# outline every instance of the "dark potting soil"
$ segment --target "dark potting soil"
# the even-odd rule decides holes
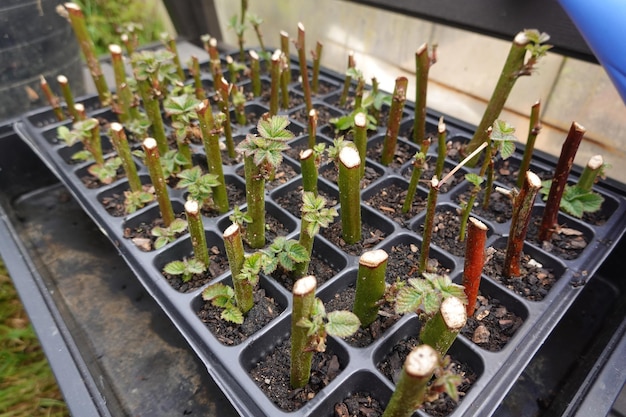
[[[492,352],[499,351],[506,345],[523,323],[523,319],[510,310],[497,299],[489,296],[478,295],[476,304],[476,308],[472,317],[469,317],[464,328],[460,333],[482,348]]]
[[[454,255],[462,257],[465,255],[465,250],[466,242],[458,240],[460,220],[460,215],[454,211],[447,209],[438,209],[435,213],[431,243],[436,245]],[[423,234],[423,224],[421,224],[417,233]]]
[[[317,97],[328,94],[340,88],[336,85],[329,83],[322,79],[319,79],[318,91],[317,94],[313,94],[313,92],[311,92],[312,97]],[[292,81],[298,81],[294,88],[298,91],[303,92],[302,85],[300,81],[300,76],[299,71],[294,71],[295,77],[292,73]],[[308,72],[310,78],[312,74],[310,68]]]
[[[490,257],[483,268],[483,273],[493,279],[499,282],[519,295],[531,301],[541,301],[547,294],[559,277],[556,277],[553,271],[547,266],[542,265],[532,259],[530,255],[522,252],[521,260],[520,277],[503,277],[502,274],[506,250],[505,248],[502,249],[494,249]]]
[[[162,218],[158,217],[148,222],[142,222],[134,228],[125,227],[123,234],[124,238],[129,239],[142,251],[150,251],[154,250],[154,243],[157,239],[157,236],[152,236],[151,232],[154,227],[163,227],[164,225]],[[184,232],[176,234],[175,238],[177,239],[184,234],[187,233],[187,229]],[[183,218],[184,214],[177,214],[176,218]]]
[[[380,189],[367,199],[364,200],[364,203],[376,209],[400,224],[406,226],[408,221],[426,208],[426,200],[420,198],[417,192],[412,202],[411,209],[405,214],[402,209],[407,196],[407,187],[403,187],[398,184],[393,183],[388,186]]]
[[[125,199],[124,192],[129,190],[127,183],[123,190],[119,190],[122,192],[116,193],[112,193],[111,195],[102,197],[100,200],[101,203],[107,212],[111,215],[115,217],[121,217],[127,215],[125,207]],[[151,184],[144,184],[142,187],[144,192],[154,194],[154,189]]]
[[[361,327],[355,334],[344,339],[349,344],[356,347],[366,347],[381,337],[385,331],[395,324],[401,316],[395,313],[394,304],[383,300],[379,308],[379,314],[375,321],[365,328]],[[351,286],[337,293],[329,300],[325,302],[325,307],[327,312],[342,310],[352,311],[354,305],[355,293],[355,287]]]
[[[348,244],[343,240],[341,222],[337,220],[327,228],[321,229],[321,234],[327,239],[337,246],[342,250],[347,253],[354,256],[360,256],[363,252],[371,249],[386,237],[385,232],[365,222],[362,222],[362,237],[361,241],[354,244]]]
[[[404,362],[409,353],[419,344],[418,338],[414,335],[395,344],[392,349],[377,366],[380,371],[391,381],[395,383],[404,364]],[[458,388],[460,400],[468,392],[472,385],[477,380],[478,376],[470,366],[451,357],[451,368],[453,372],[461,377],[462,381]],[[442,393],[434,400],[424,403],[421,409],[430,415],[438,417],[446,416],[452,413],[457,405],[447,394]]]
[[[264,288],[258,288],[254,293],[254,305],[251,310],[246,313],[243,324],[238,324],[227,321],[220,317],[223,309],[213,306],[211,302],[203,302],[197,314],[202,321],[218,340],[221,343],[228,346],[237,345],[244,341],[250,336],[265,326],[282,312],[283,308],[275,302],[273,298],[267,297]]]
[[[394,169],[399,169],[400,166],[412,160],[416,152],[416,148],[414,148],[402,141],[398,141],[397,144],[393,159],[387,167]],[[367,148],[366,155],[370,159],[380,163],[383,147],[383,143],[382,141],[372,146]]]
[[[520,161],[512,158],[508,158],[504,160],[502,159],[497,160],[494,168],[495,180],[509,188],[516,187],[517,180],[519,175],[519,167]],[[555,173],[536,169],[531,166],[530,170],[537,175],[543,181],[551,179]]]
[[[538,237],[539,229],[541,222],[541,217],[532,217],[527,232],[527,240],[528,240],[546,251],[563,259],[570,260],[578,258],[582,252],[587,246],[588,242],[586,237],[582,231],[576,229],[574,225],[563,224],[558,225],[550,240],[543,242],[539,241]]]
[[[342,368],[338,358],[328,347],[326,352],[313,354],[311,377],[309,383],[302,389],[292,389],[290,385],[290,340],[286,339],[276,346],[249,371],[250,376],[269,399],[281,409],[289,412],[297,410],[313,398],[322,389],[326,386],[338,375]]]
[[[336,403],[333,408],[333,417],[380,417],[385,412],[382,404],[367,392],[355,392],[357,393],[352,393],[340,403]]]
[[[217,246],[213,246],[208,248],[210,262],[206,272],[199,274],[193,274],[190,280],[186,282],[183,282],[182,275],[172,275],[162,272],[163,275],[167,280],[173,289],[183,293],[187,293],[201,287],[214,279],[226,271],[229,267],[228,260],[226,254],[221,252]]]
[[[333,277],[339,271],[328,264],[324,258],[320,254],[313,250],[312,258],[309,264],[308,275],[312,275],[316,278],[318,287]],[[271,275],[278,283],[291,292],[293,288],[293,285],[296,280],[290,273],[281,270],[277,270]]]
[[[271,180],[266,180],[266,190],[271,190],[287,182],[293,178],[298,175],[294,168],[288,163],[283,160],[280,166],[276,169],[274,179],[270,181]],[[236,170],[237,175],[242,176],[240,177],[245,178],[244,169],[243,165]]]
[[[316,104],[312,106],[317,112],[318,122],[318,126],[320,127],[329,123],[330,119],[336,116],[325,106]],[[308,113],[305,106],[290,115],[290,118],[296,120],[305,126],[309,125],[308,124]]]
[[[335,184],[339,183],[338,182],[339,171],[338,166],[334,163],[330,163],[321,167],[319,171],[320,175],[327,180]],[[380,176],[379,172],[370,166],[366,165],[364,175],[360,183],[360,187],[361,189],[365,188],[372,182],[376,180]]]
[[[464,176],[462,172],[457,171],[457,173],[440,186],[439,194],[444,194],[450,191],[451,189],[464,180]],[[435,172],[436,161],[430,156],[431,160],[427,161],[427,166],[421,176],[420,182],[423,186],[427,187]],[[411,166],[403,170],[402,176],[410,181],[414,168]],[[448,167],[444,166],[440,180],[448,174],[452,170]]]
[[[491,193],[489,201],[489,205],[487,209],[483,208],[483,202],[485,194],[484,190],[481,190],[476,197],[474,206],[472,210],[472,215],[476,215],[490,221],[494,221],[498,223],[504,223],[512,218],[513,206],[511,199],[507,196],[494,190]],[[458,195],[456,198],[458,204],[466,203],[471,196],[472,185],[468,190]]]
[[[296,94],[292,92],[289,92],[288,97],[289,97],[288,106],[287,110],[292,109],[304,103],[304,97],[300,95]],[[263,90],[260,99],[261,102],[269,107],[271,98],[271,89],[270,91],[271,86],[268,86],[268,88]],[[279,96],[278,100],[279,106],[282,110],[282,92],[279,92]]]
[[[226,185],[227,196],[228,196],[229,207],[240,206],[246,202],[245,188],[240,188],[232,183],[227,182]],[[215,217],[219,216],[223,214],[211,207],[208,208],[203,206],[201,210],[202,215],[208,217]]]
[[[420,278],[418,271],[420,252],[420,247],[414,243],[400,243],[393,246],[388,250],[388,258],[386,274],[387,281],[392,283],[398,280],[405,281],[411,278]],[[437,259],[429,258],[426,269],[439,275],[448,275],[450,270],[439,263]]]
[[[95,176],[89,173],[80,177],[81,182],[89,189],[95,189],[100,188],[108,184],[102,182]],[[125,172],[122,167],[118,167],[115,178],[111,180],[109,184],[124,178],[126,178]]]
[[[298,186],[296,190],[287,192],[275,198],[276,201],[280,206],[284,208],[297,218],[301,218],[302,214],[302,186]],[[326,207],[334,207],[338,202],[334,197],[326,193],[322,190],[318,189],[318,194],[326,199]]]

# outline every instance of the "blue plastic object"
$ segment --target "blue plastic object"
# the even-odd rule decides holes
[[[626,104],[626,48],[623,43],[626,38],[626,0],[604,0],[600,1],[580,0],[559,0],[561,5],[572,20],[595,55],[608,74]]]

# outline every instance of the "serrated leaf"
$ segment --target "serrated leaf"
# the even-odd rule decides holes
[[[347,311],[334,311],[327,314],[328,321],[326,324],[326,332],[331,335],[343,338],[347,337],[355,333],[359,328],[361,323],[357,316],[351,312]]]
[[[515,150],[515,143],[507,140],[502,142],[500,150],[500,154],[503,159],[507,159],[514,154]]]
[[[465,174],[465,179],[472,184],[478,186],[484,182],[484,178],[474,173],[469,173]]]
[[[396,302],[395,309],[398,314],[403,314],[407,313],[416,312],[420,309],[423,301],[423,294],[419,291],[412,287],[407,286],[400,289],[396,297]]]
[[[439,309],[441,304],[442,294],[436,291],[432,291],[425,294],[423,298],[423,310],[426,314],[431,315],[435,314]]]
[[[172,275],[180,275],[184,273],[186,269],[185,263],[183,261],[175,260],[177,261],[168,262],[170,263],[166,264],[163,270],[165,272]]]
[[[170,230],[175,233],[180,233],[184,232],[187,228],[187,221],[179,218],[175,218],[172,222],[169,227]]]
[[[75,160],[84,161],[92,160],[93,159],[93,155],[89,151],[85,150],[82,150],[75,153],[71,156],[71,159]]]
[[[193,258],[187,261],[187,272],[194,274],[198,274],[202,273],[206,271],[206,265],[201,261],[197,259]]]
[[[154,245],[155,249],[158,249],[164,246],[168,243],[169,243],[169,239],[168,238],[164,236],[160,236],[155,240]]]
[[[230,307],[227,307],[222,311],[221,316],[222,319],[238,324],[242,324],[244,320],[244,317],[241,311],[236,307],[231,305]]]
[[[229,286],[222,283],[216,283],[207,287],[202,293],[202,298],[206,301],[210,301],[218,297],[225,297],[229,298],[234,297],[234,290]]]

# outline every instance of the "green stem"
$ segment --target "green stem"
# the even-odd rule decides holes
[[[481,276],[485,261],[485,245],[487,237],[487,226],[473,217],[469,219],[468,235],[466,244],[464,265],[462,282],[468,301],[466,308],[467,317],[472,317],[474,313],[475,307],[480,285]]]
[[[291,83],[291,67],[290,46],[290,42],[288,33],[284,31],[280,31],[280,43],[281,47],[280,48],[287,58],[286,63],[287,67],[286,70],[288,83]]]
[[[219,54],[217,46],[217,40],[214,38],[209,38],[208,42],[206,42],[205,46],[209,55],[211,72],[213,79],[214,89],[219,92],[221,85],[223,76]]]
[[[265,201],[264,197],[265,185],[265,180],[260,171],[260,167],[254,163],[254,156],[244,156],[244,165],[246,189],[247,214],[252,218],[252,222],[246,226],[246,238],[250,246],[255,249],[262,248],[265,244]]]
[[[40,86],[48,102],[52,108],[54,114],[58,121],[62,121],[65,120],[65,116],[61,107],[59,101],[58,97],[53,93],[46,79],[40,74]]]
[[[281,53],[280,58],[280,80],[281,102],[281,107],[284,109],[289,109],[289,90],[288,86],[289,82],[286,69],[287,69],[286,63],[287,59],[285,55]]]
[[[99,123],[97,119],[91,119],[93,122],[93,127],[90,131],[90,136],[85,139],[84,145],[87,150],[91,153],[94,159],[96,164],[100,165],[104,165],[104,159],[102,147],[101,142],[100,127]]]
[[[317,142],[316,138],[317,128],[317,123],[318,119],[317,110],[311,109],[308,114],[308,148],[313,149]]]
[[[357,81],[357,85],[355,90],[354,103],[354,109],[358,109],[362,107],[362,103],[365,86],[365,79],[361,76]]]
[[[409,213],[411,209],[415,196],[419,182],[423,173],[426,161],[424,153],[419,152],[415,155],[415,159],[413,163],[413,169],[408,187],[406,196],[403,204],[402,211],[404,213]]]
[[[400,124],[406,99],[406,92],[408,85],[408,79],[405,77],[398,77],[396,80],[392,101],[386,135],[383,144],[383,148],[381,158],[381,163],[386,166],[391,163],[395,155]]]
[[[231,56],[226,56],[226,63],[228,72],[230,77],[229,82],[234,85],[237,81],[237,72],[235,66],[235,62]]]
[[[310,319],[315,302],[315,291],[318,284],[314,276],[305,276],[295,282],[292,290],[293,298],[293,307],[291,324],[290,383],[292,388],[301,388],[307,385],[310,377],[313,352],[308,348],[308,328],[298,325],[301,320]]]
[[[260,66],[259,57],[255,50],[250,50],[249,53],[251,65],[250,63],[250,75],[252,87],[253,97],[260,97],[262,88],[260,77]]]
[[[362,162],[366,160],[367,144],[367,117],[365,113],[359,111],[354,117],[354,143],[359,153]],[[361,163],[360,170],[360,178],[363,179],[365,175],[365,163]]]
[[[342,92],[339,99],[339,107],[343,107],[346,105],[350,87],[351,86],[352,78],[350,75],[345,75],[344,82]],[[355,68],[354,52],[352,50],[348,52],[348,69]]]
[[[217,176],[218,185],[212,188],[213,201],[217,210],[221,213],[226,213],[229,209],[228,197],[219,142],[219,137],[220,127],[216,125],[208,100],[204,100],[196,108],[197,113],[205,151],[209,172]]]
[[[167,138],[161,113],[159,100],[154,96],[150,81],[147,79],[137,79],[137,86],[139,91],[148,117],[151,122],[151,128],[154,139],[157,141],[159,153],[164,155],[168,150]]]
[[[250,310],[254,305],[253,286],[248,279],[243,279],[239,277],[242,271],[245,257],[243,242],[240,228],[238,224],[233,223],[224,231],[223,236],[225,249],[229,263],[235,295],[235,299],[238,307],[244,314]]]
[[[166,180],[165,180],[161,164],[157,142],[154,138],[147,138],[143,141],[142,145],[146,158],[146,163],[155,192],[159,206],[162,219],[165,227],[169,227],[175,218],[170,198],[167,189]]]
[[[236,156],[236,152],[232,133],[232,129],[229,105],[229,83],[222,77],[219,83],[218,95],[219,99],[218,103],[221,111],[225,116],[223,127],[227,151],[229,157],[234,159]]]
[[[197,56],[191,56],[191,66],[190,71],[194,81],[195,95],[197,99],[201,101],[206,99],[206,94],[202,82],[200,74],[200,66],[199,61]]]
[[[425,43],[418,48],[415,55],[416,69],[416,93],[413,130],[413,142],[420,143],[426,136],[425,130],[426,124],[426,108],[427,89],[429,69],[431,64],[429,55],[428,54],[428,45]]]
[[[438,155],[436,163],[435,174],[438,178],[442,178],[445,160],[447,153],[447,146],[446,142],[447,138],[447,129],[442,116],[438,123]]]
[[[302,213],[301,218],[301,223],[299,239],[298,243],[303,247],[304,247],[308,255],[309,255],[307,260],[299,263],[295,265],[294,272],[294,277],[303,277],[308,271],[312,254],[314,243],[314,235],[312,236],[308,233],[308,229],[310,222],[305,219],[304,213]]]
[[[123,126],[118,123],[114,122],[110,124],[111,138],[112,143],[118,155],[122,161],[122,165],[126,174],[130,190],[134,192],[138,192],[142,191],[142,186],[141,181],[138,175],[136,166],[132,156],[131,152]]]
[[[270,69],[271,79],[271,88],[269,108],[269,112],[270,116],[275,116],[278,112],[279,102],[280,80],[280,54],[278,50],[271,56],[271,65]]]
[[[521,188],[525,180],[525,172],[529,169],[534,150],[536,139],[541,130],[542,126],[540,120],[541,103],[538,100],[531,108],[531,113],[529,125],[529,130],[522,160],[520,166],[516,185],[518,189]]]
[[[526,171],[526,180],[514,200],[513,208],[513,212],[503,268],[502,275],[507,278],[514,277],[519,277],[521,274],[521,256],[523,247],[532,213],[533,205],[537,194],[541,186],[541,181],[539,177],[531,171]]]
[[[301,78],[302,78],[302,88],[303,90],[307,113],[310,112],[313,107],[312,104],[310,83],[308,75],[308,70],[306,58],[305,39],[305,29],[301,21],[298,25],[298,36],[297,40],[296,47],[298,54]]]
[[[477,184],[472,187],[468,201],[462,212],[460,223],[458,240],[461,242],[465,240],[467,225],[468,220],[477,197],[481,189],[481,184]],[[492,129],[488,128],[487,142],[483,142],[486,146],[487,150],[486,151],[487,156],[485,157],[479,173],[479,177],[484,178],[491,160],[493,143],[490,138]],[[468,159],[467,157],[464,161]]]
[[[406,359],[394,392],[384,412],[383,417],[410,417],[419,406],[424,402],[429,383],[436,368],[438,367],[440,359],[436,350],[426,344],[417,346],[414,350],[410,352]]]
[[[316,197],[318,194],[318,188],[317,184],[318,178],[318,170],[316,158],[315,154],[313,150],[309,148],[300,152],[300,158],[302,175],[303,187],[303,192],[312,192]]]
[[[363,328],[368,326],[375,321],[378,316],[379,307],[379,303],[385,291],[385,277],[388,258],[388,254],[381,249],[364,252],[359,259],[359,264],[353,312],[359,319]]]
[[[83,13],[80,7],[74,3],[65,3],[64,6],[68,13],[69,20],[84,56],[88,68],[99,96],[102,106],[108,106],[110,101],[110,92],[108,87],[97,56],[95,52],[95,46],[89,34]]]
[[[420,342],[430,346],[436,350],[441,357],[445,356],[450,347],[456,338],[459,332],[465,325],[467,319],[466,308],[462,301],[456,297],[452,296],[444,299],[441,304],[439,311],[425,323],[420,332]]]
[[[126,50],[127,56],[132,56],[132,55],[135,51],[135,44],[136,36],[130,37],[126,34],[125,33],[120,36],[120,38]]]
[[[440,184],[436,177],[433,177],[430,184],[430,188],[427,201],[427,205],[424,226],[423,237],[419,261],[418,271],[420,275],[427,270],[426,269],[429,257],[430,244],[432,237],[432,232],[439,189]]]
[[[75,107],[75,102],[74,97],[69,84],[69,79],[62,75],[57,76],[57,81],[60,87],[62,95],[66,104],[66,108],[69,113],[74,121],[78,121],[78,116]]]
[[[344,241],[348,244],[355,244],[361,240],[361,218],[360,195],[360,171],[361,159],[358,152],[354,147],[346,146],[340,151],[339,158],[339,175],[338,180],[341,212],[342,234]]]
[[[188,225],[194,256],[195,258],[199,260],[208,268],[210,263],[209,255],[206,241],[206,237],[198,202],[190,199],[186,201],[184,206],[186,214]]]
[[[323,49],[323,45],[319,40],[316,44],[316,48],[313,54],[313,66],[312,71],[313,71],[311,88],[313,94],[318,94],[319,86],[319,78],[321,58]]]
[[[593,155],[588,161],[576,185],[581,189],[587,192],[591,192],[596,180],[601,173],[604,165],[604,161],[602,155]]]

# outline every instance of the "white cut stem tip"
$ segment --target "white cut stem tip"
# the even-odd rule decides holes
[[[250,50],[249,53],[250,57],[254,60],[259,60],[259,56],[257,52],[253,50]]]
[[[191,215],[197,215],[199,211],[199,205],[197,201],[193,200],[190,199],[185,202],[184,206],[186,213],[190,214]]]
[[[601,168],[604,163],[602,155],[597,154],[599,155],[593,155],[589,160],[587,164],[587,167],[592,170],[595,170]]]
[[[299,155],[301,160],[305,160],[313,156],[313,150],[311,149],[304,149],[306,150],[302,150]]]
[[[148,150],[152,150],[156,148],[157,148],[157,142],[154,138],[148,137],[143,142],[143,147]]]
[[[481,230],[486,231],[488,230],[487,226],[482,222],[479,220],[471,216],[469,220],[472,225]]]
[[[59,75],[58,77],[57,75],[57,82],[60,84],[67,84],[68,82],[68,81],[67,77],[63,75]]]
[[[367,118],[365,114],[366,113],[360,112],[354,116],[354,122],[357,127],[362,128],[366,127],[367,125]]]
[[[359,264],[365,267],[372,268],[376,268],[388,259],[388,255],[386,251],[382,249],[373,250],[364,252],[359,259]]]
[[[119,45],[115,44],[110,44],[108,50],[109,48],[109,52],[113,55],[121,55],[122,53],[122,49]]]
[[[340,162],[348,169],[352,169],[358,167],[361,163],[361,159],[358,150],[351,146],[346,146],[340,151],[339,158]]]
[[[317,285],[317,281],[315,277],[311,275],[299,279],[295,282],[292,291],[294,296],[303,296],[308,294],[314,291]]]
[[[123,127],[120,123],[116,122],[112,122],[110,125],[110,129],[115,132],[118,133],[123,131]]]
[[[460,330],[465,324],[467,320],[466,307],[458,297],[447,297],[442,303],[440,309],[444,321],[449,329],[454,330]]]
[[[233,222],[223,233],[223,235],[224,239],[228,239],[233,237],[234,236],[238,233],[240,229],[238,224],[234,223]]]
[[[412,351],[409,354],[406,359],[404,367],[406,373],[410,376],[420,378],[429,377],[434,371],[438,365],[439,359],[437,352],[430,346],[423,344],[418,346]]]
[[[538,189],[541,188],[541,179],[534,173],[530,171],[526,171],[526,179],[530,187],[534,189]]]

